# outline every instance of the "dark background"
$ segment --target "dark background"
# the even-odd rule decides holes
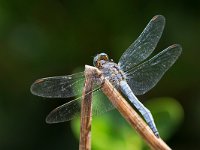
[[[139,35],[148,22],[154,15],[161,14],[165,16],[166,20],[166,26],[162,37],[155,51],[156,53],[170,45],[176,43],[182,44],[183,50],[182,54],[178,61],[153,90],[145,95],[142,99],[148,99],[161,96],[169,96],[174,98],[182,105],[184,112],[184,118],[177,131],[166,141],[172,148],[181,150],[186,149],[200,149],[200,63],[199,59],[200,53],[199,42],[200,44],[200,6],[197,0],[185,1],[178,0],[174,1],[116,0],[83,1],[73,0],[52,0],[48,1],[42,0],[1,0],[0,3],[0,149],[4,150],[13,149],[17,150],[27,149],[31,150],[40,149],[70,149],[68,150],[78,149],[78,140],[72,132],[69,122],[61,124],[49,125],[45,123],[45,117],[55,107],[65,102],[65,100],[45,100],[42,98],[34,96],[30,93],[30,85],[37,79],[42,77],[69,74],[81,66],[83,70],[85,64],[92,65],[93,56],[97,53],[104,52],[116,61],[118,60],[123,52]]]

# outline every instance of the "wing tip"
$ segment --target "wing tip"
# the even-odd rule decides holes
[[[50,112],[47,116],[45,120],[46,123],[48,124],[52,124],[65,122],[70,120],[72,119],[67,120],[69,119],[59,119],[59,117],[54,114],[55,110],[54,110]]]
[[[65,97],[61,97],[60,95],[53,95],[51,94],[52,92],[51,88],[49,91],[47,87],[43,87],[43,83],[45,83],[45,79],[47,78],[40,78],[42,79],[38,79],[34,81],[30,87],[30,91],[32,95],[33,93],[33,95],[45,98],[63,98]],[[45,91],[47,93],[42,93]]]
[[[182,46],[179,44],[174,44],[170,46],[169,47],[169,48],[173,49],[177,49],[175,50],[179,51],[180,55],[182,51]]]
[[[34,95],[38,95],[37,94],[35,87],[39,84],[45,81],[43,80],[46,78],[40,78],[42,79],[38,79],[33,82],[30,88],[30,92]]]
[[[55,122],[49,119],[49,115],[48,115],[45,120],[46,123],[49,124],[54,124]]]
[[[46,123],[49,124],[61,123],[62,122],[69,121],[66,119],[61,119],[61,115],[59,113],[60,107],[61,109],[63,105],[66,105],[64,104],[60,106],[59,106],[51,111],[47,116],[45,120]]]
[[[178,48],[182,49],[182,46],[179,44],[173,44],[169,47],[175,48],[176,47],[180,47]]]
[[[35,85],[38,85],[36,84],[40,82],[37,82],[37,80],[31,85],[30,90],[31,94],[35,95],[36,96],[44,97],[46,96],[42,96],[44,95],[38,91],[36,87],[38,87]]]
[[[54,111],[53,109],[47,116],[45,120],[46,123],[49,124],[53,124],[58,122],[54,119],[51,118],[53,118],[52,115]]]
[[[155,15],[152,19],[152,21],[161,20],[164,22],[165,22],[165,17],[162,15]]]
[[[35,82],[31,85],[30,90],[30,91],[33,95],[37,95],[36,94],[34,90],[34,87],[36,82]]]

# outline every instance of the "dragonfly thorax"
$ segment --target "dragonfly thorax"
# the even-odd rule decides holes
[[[117,64],[111,61],[108,61],[104,63],[100,69],[106,79],[107,78],[115,87],[119,86],[119,84],[121,81],[126,79],[126,77],[124,73]]]
[[[104,77],[108,79],[110,82],[115,84],[115,85],[119,83],[120,81],[125,79],[125,75],[122,70],[120,70],[119,66],[115,63],[114,63],[112,59],[110,60],[109,61],[108,55],[104,53],[99,53],[101,54],[97,54],[94,58],[93,62],[94,66],[101,70],[102,74],[103,72]]]

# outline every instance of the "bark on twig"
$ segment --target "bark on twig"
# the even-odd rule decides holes
[[[91,130],[92,112],[92,104],[91,106],[92,98],[92,92],[91,92],[93,88],[93,80],[92,82],[93,70],[95,69],[90,70],[91,68],[86,66],[85,69],[85,82],[82,95],[81,113],[81,120],[80,137],[79,150],[90,150],[91,148]]]
[[[121,114],[129,123],[141,136],[151,148],[151,149],[158,150],[171,150],[171,149],[161,138],[157,138],[153,133],[149,127],[145,122],[137,113],[129,104],[121,95],[112,85],[108,80],[101,77],[102,82],[103,80],[102,90],[112,103],[118,110]],[[101,75],[101,73],[97,68],[90,66],[86,66],[87,70],[88,69],[95,74],[97,74]]]

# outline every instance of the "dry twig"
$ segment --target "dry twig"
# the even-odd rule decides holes
[[[91,130],[92,112],[92,104],[91,106],[92,98],[92,92],[91,92],[93,88],[93,83],[92,78],[94,69],[86,66],[85,69],[85,82],[82,95],[81,113],[81,120],[80,137],[79,150],[90,150],[91,148]]]
[[[91,138],[90,132],[91,128],[91,117],[85,117],[83,116],[89,116],[88,113],[91,116],[92,111],[91,108],[91,103],[92,93],[85,95],[87,92],[92,90],[92,81],[91,75],[98,75],[103,83],[102,88],[101,88],[104,93],[127,121],[141,136],[151,148],[151,149],[156,150],[171,150],[171,149],[161,138],[157,138],[153,133],[149,127],[145,122],[130,105],[122,96],[112,85],[109,81],[102,76],[101,75],[101,73],[97,68],[90,66],[85,65],[85,72],[86,78],[84,90],[83,95],[83,99],[81,119],[81,127],[80,146],[80,150],[90,150],[91,146],[90,147],[91,141],[90,142]],[[90,103],[88,103],[88,98],[89,100]]]

